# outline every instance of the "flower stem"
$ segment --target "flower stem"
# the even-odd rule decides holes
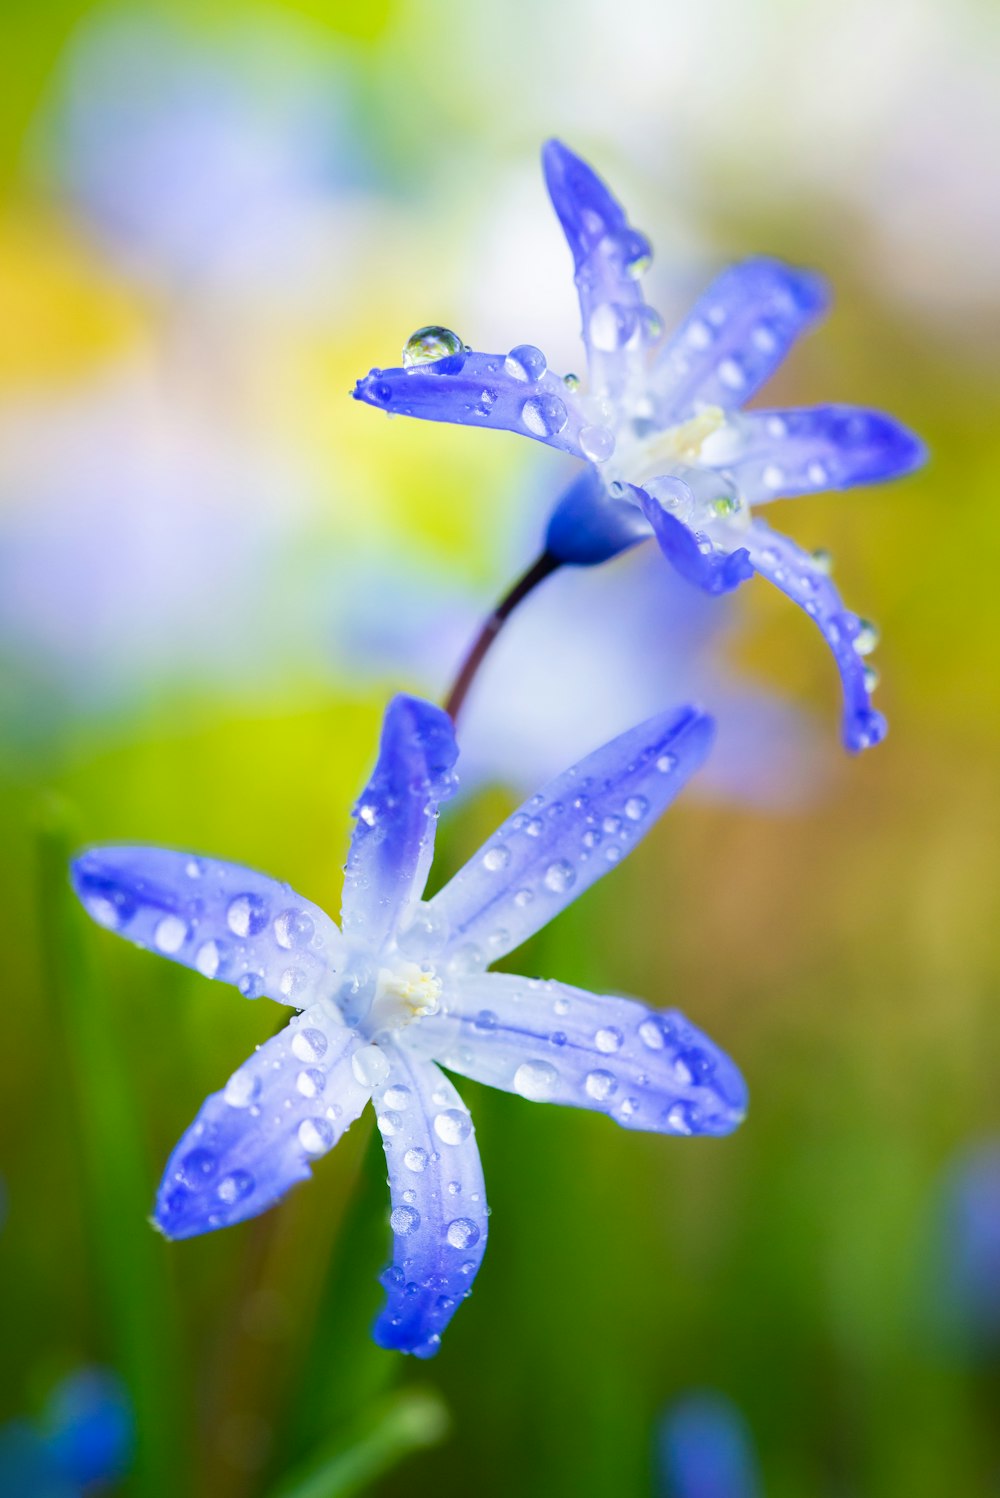
[[[504,596],[486,620],[464,660],[444,703],[444,710],[454,722],[460,712],[472,683],[492,645],[506,621],[522,601],[543,581],[562,565],[561,560],[544,550],[533,564]]]

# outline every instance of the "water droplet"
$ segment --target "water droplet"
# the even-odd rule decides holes
[[[402,1119],[399,1113],[393,1110],[385,1109],[377,1114],[377,1126],[384,1137],[393,1137],[398,1132],[402,1125]]]
[[[495,1013],[487,1009],[483,1009],[475,1016],[474,1025],[477,1030],[481,1032],[490,1032],[496,1029],[497,1023],[497,1017]]]
[[[643,1044],[651,1050],[662,1050],[666,1043],[666,1034],[664,1022],[658,1018],[651,1016],[641,1023],[638,1030],[639,1036]]]
[[[252,894],[244,894],[232,899],[227,910],[227,923],[231,931],[241,939],[258,935],[267,923],[267,911],[265,902],[260,896]]]
[[[579,435],[579,441],[582,452],[588,460],[597,463],[606,461],[615,450],[615,439],[613,433],[605,426],[589,425],[582,428]]]
[[[584,1083],[585,1090],[588,1096],[596,1101],[603,1101],[614,1094],[617,1089],[616,1079],[608,1070],[598,1069],[587,1073]]]
[[[596,306],[591,315],[588,328],[589,340],[593,348],[600,352],[612,352],[623,346],[632,330],[633,317],[626,314],[626,310],[612,303],[601,303]]]
[[[880,676],[878,670],[870,664],[866,664],[863,671],[863,683],[866,691],[870,693],[876,689],[880,680]]]
[[[859,617],[857,622],[858,628],[853,638],[853,645],[856,652],[863,656],[870,654],[878,645],[880,636],[877,626],[869,620]]]
[[[291,1050],[294,1056],[299,1060],[311,1063],[319,1061],[326,1052],[328,1044],[326,1036],[320,1030],[313,1028],[302,1028],[295,1031],[291,1041]]]
[[[436,362],[440,360],[453,357],[464,352],[464,345],[462,339],[452,331],[440,326],[430,325],[416,330],[408,339],[402,352],[402,361],[404,368],[412,368]]]
[[[604,856],[606,861],[610,864],[616,864],[621,859],[621,849],[615,845],[611,845],[605,849]]]
[[[383,1051],[375,1044],[370,1044],[355,1051],[352,1057],[352,1071],[359,1084],[366,1087],[375,1088],[389,1075],[390,1064]]]
[[[216,942],[210,940],[199,947],[195,955],[195,966],[202,975],[210,979],[215,978],[219,970],[221,959],[221,950]]]
[[[643,796],[633,796],[626,800],[624,808],[625,816],[632,821],[640,821],[645,816],[649,809],[649,801]]]
[[[541,819],[537,817],[530,817],[524,825],[523,830],[528,836],[537,837],[543,832],[544,825]]]
[[[390,1216],[390,1225],[394,1234],[401,1237],[409,1236],[419,1228],[421,1220],[419,1212],[411,1206],[400,1206],[393,1209]]]
[[[693,1132],[687,1108],[683,1103],[676,1103],[668,1111],[666,1117],[666,1123],[671,1130],[677,1133],[689,1135]]]
[[[282,972],[278,983],[279,991],[284,998],[293,1001],[302,994],[308,983],[308,976],[303,969],[296,967],[289,967]]]
[[[656,768],[660,773],[667,774],[672,772],[677,766],[677,760],[675,756],[669,753],[663,753],[656,760]]]
[[[357,813],[358,818],[370,828],[375,826],[378,814],[376,805],[369,803],[364,803],[359,806]]]
[[[229,1078],[223,1094],[225,1102],[232,1107],[243,1108],[251,1106],[259,1097],[261,1090],[261,1080],[246,1069],[239,1069]]]
[[[515,892],[514,899],[514,904],[520,908],[524,908],[530,904],[534,898],[534,892],[527,887],[523,887]]]
[[[604,1053],[612,1053],[618,1051],[623,1043],[623,1035],[619,1029],[612,1027],[606,1027],[598,1030],[595,1035],[595,1044],[598,1050]]]
[[[533,382],[538,380],[546,373],[547,361],[541,351],[533,345],[525,344],[514,347],[506,357],[504,367],[507,374],[516,380]]]
[[[237,986],[242,995],[249,999],[256,999],[264,993],[264,984],[262,976],[255,972],[248,972],[240,977]]]
[[[510,850],[503,844],[498,844],[491,847],[484,853],[482,861],[485,868],[491,872],[496,872],[505,868],[510,860]]]
[[[808,465],[807,476],[810,482],[819,487],[828,481],[828,474],[826,466],[816,460]]]
[[[464,1250],[471,1248],[479,1241],[480,1231],[474,1222],[467,1218],[458,1218],[449,1223],[446,1231],[447,1241],[454,1248]]]
[[[203,1184],[215,1174],[217,1167],[217,1159],[210,1151],[198,1148],[189,1153],[182,1159],[180,1174],[184,1184],[197,1191]]]
[[[428,1154],[426,1150],[420,1147],[413,1147],[404,1152],[403,1162],[407,1169],[415,1173],[420,1173],[424,1171],[428,1162]]]
[[[300,1146],[309,1154],[318,1155],[323,1153],[332,1146],[335,1136],[334,1128],[324,1117],[305,1118],[300,1124],[297,1133]]]
[[[558,1079],[558,1073],[555,1067],[543,1061],[526,1061],[518,1067],[513,1079],[513,1086],[520,1095],[531,1100],[542,1100],[550,1095]]]
[[[722,360],[718,367],[718,376],[722,384],[733,390],[740,390],[746,384],[746,374],[740,364],[733,358],[727,358]]]
[[[545,394],[526,400],[521,409],[522,420],[530,432],[541,438],[557,436],[567,424],[568,416],[565,404],[556,396]]]
[[[315,928],[313,920],[305,911],[290,909],[281,913],[274,922],[275,937],[279,945],[286,949],[302,948],[308,945],[314,934]]]
[[[824,548],[818,548],[811,553],[812,561],[817,571],[827,576],[831,576],[833,569],[833,560],[831,552]]]
[[[621,818],[615,815],[608,815],[603,819],[602,826],[604,832],[609,836],[617,834],[621,829],[622,823]]]
[[[217,1188],[217,1197],[227,1205],[231,1205],[246,1198],[253,1191],[255,1183],[253,1176],[243,1170],[235,1170],[222,1178]]]
[[[545,872],[543,881],[546,888],[555,893],[563,893],[570,889],[575,882],[575,874],[570,864],[565,860],[557,860],[548,866]]]
[[[575,373],[568,373],[563,376],[563,383],[568,390],[574,393],[579,390],[581,383],[580,379]]]
[[[402,1084],[387,1087],[383,1095],[384,1101],[389,1108],[396,1110],[405,1110],[409,1104],[411,1097],[410,1089]]]
[[[469,1115],[457,1109],[447,1109],[437,1114],[434,1119],[434,1130],[440,1140],[447,1145],[458,1145],[465,1141],[472,1132],[472,1124]]]
[[[709,326],[698,318],[688,324],[685,335],[687,342],[694,348],[700,350],[707,349],[711,344],[713,335]]]
[[[154,934],[154,942],[158,950],[167,955],[172,955],[177,953],[183,945],[188,933],[188,926],[180,917],[171,914],[163,917],[157,924]]]
[[[306,1098],[313,1098],[324,1091],[326,1079],[324,1073],[316,1068],[306,1068],[299,1072],[296,1078],[296,1086],[299,1093]]]
[[[761,475],[762,481],[766,487],[772,490],[778,490],[782,485],[784,481],[784,471],[778,466],[773,464],[769,464],[764,467]]]

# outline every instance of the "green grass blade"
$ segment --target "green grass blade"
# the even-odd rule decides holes
[[[410,1454],[434,1446],[446,1436],[449,1422],[447,1411],[439,1395],[430,1389],[410,1388],[398,1392],[372,1409],[356,1424],[348,1441],[338,1443],[272,1489],[269,1498],[345,1498],[363,1491]]]

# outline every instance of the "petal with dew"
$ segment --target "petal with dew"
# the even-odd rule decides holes
[[[728,474],[748,502],[755,505],[775,499],[884,481],[905,475],[924,463],[927,453],[922,443],[901,424],[883,413],[846,405],[828,405],[814,408],[756,411],[741,414],[706,441],[704,461]]]
[[[708,755],[714,731],[713,721],[693,708],[687,707],[658,715],[607,743],[552,781],[511,816],[426,907],[430,915],[445,931],[444,959],[456,971],[480,969],[522,943],[610,869],[637,844]]]
[[[544,356],[534,346],[520,345],[507,355],[472,352],[462,356],[461,368],[454,368],[452,358],[412,367],[375,370],[356,382],[354,398],[390,413],[427,420],[514,432],[587,461],[604,461],[615,448],[611,430],[590,420],[579,399],[560,377],[547,369]]]
[[[659,354],[652,372],[652,387],[658,399],[660,422],[668,426],[688,418],[700,403],[728,410],[742,406],[781,364],[795,340],[823,313],[829,301],[825,283],[819,275],[766,257],[748,259],[721,272]]]
[[[453,980],[441,1011],[416,1026],[413,1041],[451,1071],[527,1098],[603,1112],[627,1129],[679,1134],[727,1134],[745,1117],[747,1097],[744,1079],[729,1058],[677,1011],[659,1012],[624,997],[593,994],[558,982],[490,972]]]
[[[588,355],[592,393],[617,396],[644,370],[645,346],[659,338],[663,327],[656,311],[645,304],[639,280],[651,258],[651,246],[646,236],[631,227],[624,211],[591,166],[557,140],[549,140],[543,148],[542,159],[547,188],[572,253],[582,320],[582,334]]]
[[[799,605],[815,623],[832,651],[841,680],[844,704],[842,734],[845,747],[854,752],[874,746],[883,739],[887,730],[886,720],[871,704],[871,673],[861,653],[872,628],[845,607],[832,581],[811,555],[761,521],[755,520],[747,530],[739,532],[755,569]]]
[[[670,513],[659,500],[645,490],[631,485],[640,508],[650,524],[661,551],[682,577],[705,592],[716,595],[730,591],[754,574],[747,550],[740,546],[728,551],[715,545],[709,538],[694,531],[676,516]],[[658,482],[661,490],[671,483],[683,492],[687,487],[682,480],[661,478]]]
[[[73,860],[71,878],[77,895],[93,919],[126,938],[207,976],[235,984],[246,997],[266,996],[301,1009],[332,992],[344,952],[342,935],[327,913],[280,882],[242,866],[173,850],[143,846],[94,847]]]
[[[394,1249],[392,1263],[381,1278],[388,1297],[375,1325],[374,1336],[379,1345],[427,1358],[437,1353],[442,1333],[472,1285],[485,1251],[488,1222],[483,1175],[472,1121],[454,1086],[432,1062],[410,1048],[408,1035],[401,1043],[390,1039],[378,1047],[386,1062],[385,1073],[373,1095],[388,1164]]]
[[[277,1035],[268,1040],[234,1073],[222,1091],[209,1096],[170,1157],[157,1197],[154,1222],[169,1239],[186,1238],[218,1229],[257,1215],[274,1205],[294,1184],[310,1177],[312,1164],[331,1149],[360,1114],[372,1092],[361,1079],[365,1072],[354,1061],[365,1042],[353,1031],[333,1021],[329,1005],[318,1004],[297,1016]]]
[[[356,824],[346,865],[342,915],[345,934],[363,933],[366,946],[374,952],[402,920],[410,905],[420,897],[430,868],[439,804],[455,790],[454,767],[458,752],[451,720],[439,707],[415,697],[400,695],[392,700],[385,714],[379,754],[372,776],[355,808]]]

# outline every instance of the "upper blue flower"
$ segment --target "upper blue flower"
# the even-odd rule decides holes
[[[380,1344],[429,1357],[478,1268],[487,1237],[487,1207],[472,1123],[457,1091],[436,1065],[536,1101],[552,1101],[605,1112],[627,1128],[678,1134],[725,1134],[743,1119],[746,1086],[733,1064],[677,1012],[658,1013],[624,997],[594,995],[560,983],[486,972],[488,965],[521,944],[630,851],[705,758],[712,736],[711,720],[691,709],[657,716],[594,752],[526,802],[432,900],[422,903],[439,804],[452,793],[457,752],[451,721],[438,707],[401,695],[387,709],[378,763],[360,800],[346,870],[341,926],[286,885],[239,866],[147,846],[98,848],[81,855],[72,868],[76,892],[97,922],[251,996],[263,994],[302,1011],[209,1098],[171,1156],[158,1196],[154,1220],[167,1236],[178,1239],[228,1225],[268,1209],[330,1149],[372,1097],[388,1160],[395,1256],[383,1279],[389,1297],[374,1331]]]
[[[93,1493],[121,1479],[129,1469],[134,1441],[134,1424],[130,1401],[120,1381],[110,1373],[96,1369],[84,1369],[63,1380],[50,1397],[42,1419],[37,1425],[23,1420],[12,1421],[0,1429],[0,1492],[13,1498],[75,1498],[76,1494]]]
[[[819,276],[766,258],[752,258],[720,274],[675,333],[664,340],[660,316],[644,299],[640,278],[650,262],[650,245],[589,166],[556,140],[542,151],[547,187],[573,254],[590,378],[586,395],[573,377],[553,374],[538,348],[521,344],[506,356],[472,352],[445,329],[423,329],[406,345],[403,368],[376,370],[357,382],[355,397],[391,412],[519,432],[584,460],[588,468],[558,503],[548,526],[547,548],[563,562],[591,565],[651,535],[683,577],[710,593],[725,592],[759,571],[811,615],[833,651],[844,689],[844,743],[854,751],[882,739],[886,721],[870,704],[875,675],[862,658],[875,646],[874,628],[844,607],[828,575],[829,562],[804,551],[752,515],[752,506],[778,498],[878,481],[906,473],[923,461],[923,448],[914,436],[886,415],[845,404],[790,410],[742,410],[826,305],[827,291]]]

